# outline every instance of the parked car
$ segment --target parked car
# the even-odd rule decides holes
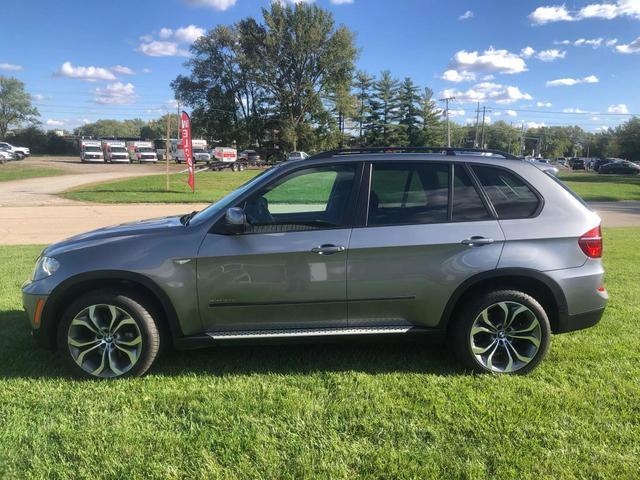
[[[570,165],[572,170],[586,170],[586,167],[585,160],[580,158],[572,158],[570,161]]]
[[[631,175],[635,175],[640,173],[640,166],[636,165],[635,163],[624,160],[616,160],[616,161],[605,164],[599,167],[598,173],[603,174],[612,174]]]
[[[308,158],[309,156],[308,154],[302,151],[293,151],[295,152],[290,152],[287,157],[288,162],[289,161],[294,160],[299,160]]]
[[[242,150],[238,155],[238,160],[241,161],[249,163],[256,163],[261,161],[261,156],[254,150]]]
[[[14,160],[15,158],[13,154],[7,150],[4,150],[0,149],[0,163],[5,163],[9,161]]]
[[[615,160],[616,159],[606,159],[598,158],[593,161],[592,166],[592,170],[598,172],[600,167]]]
[[[551,335],[587,328],[599,322],[609,298],[603,282],[601,219],[559,180],[529,163],[506,154],[476,155],[408,152],[376,149],[333,152],[275,165],[200,212],[125,224],[82,234],[43,249],[30,280],[23,287],[23,303],[35,338],[58,351],[65,364],[80,376],[110,378],[141,375],[151,367],[163,347],[190,348],[245,342],[301,340],[351,336],[446,337],[464,366],[485,373],[526,373],[536,367],[548,351]]]
[[[25,147],[18,147],[6,142],[0,142],[0,150],[8,151],[12,154],[14,159],[21,160],[25,158],[30,156],[30,149]]]

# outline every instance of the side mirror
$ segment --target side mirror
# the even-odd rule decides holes
[[[232,233],[236,234],[240,234],[245,232],[247,223],[245,214],[242,208],[236,207],[231,207],[226,211],[225,218],[225,224],[226,230]]]

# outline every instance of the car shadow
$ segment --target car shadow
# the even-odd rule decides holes
[[[465,375],[464,371],[443,344],[429,339],[405,341],[394,339],[379,339],[368,338],[336,343],[284,344],[219,346],[197,350],[185,351],[170,350],[163,355],[151,369],[149,374],[156,376],[178,377],[184,375],[218,376],[216,377],[262,374],[295,375],[323,372],[358,372],[370,374],[417,373],[440,375]],[[0,378],[71,378],[69,372],[62,364],[59,355],[40,346],[31,336],[24,312],[16,310],[0,312]]]

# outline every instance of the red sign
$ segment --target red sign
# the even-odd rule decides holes
[[[190,117],[186,112],[182,111],[181,118],[180,134],[183,151],[189,174],[188,183],[193,192],[195,188],[194,169],[192,153],[192,143],[190,121]]]

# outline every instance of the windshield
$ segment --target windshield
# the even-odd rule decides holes
[[[145,153],[154,153],[153,149],[149,147],[138,147],[138,152]]]
[[[92,146],[86,146],[85,149],[86,152],[101,152],[101,148],[100,147]]]
[[[111,151],[117,153],[124,153],[127,151],[125,147],[111,147]]]
[[[195,153],[207,153],[206,150],[199,148],[194,148],[193,151]]]
[[[267,179],[279,170],[280,166],[274,166],[262,172],[243,184],[235,190],[219,200],[213,203],[203,210],[197,213],[189,222],[190,225],[197,225],[206,222],[222,210],[231,206],[237,198],[241,196],[259,182]]]

